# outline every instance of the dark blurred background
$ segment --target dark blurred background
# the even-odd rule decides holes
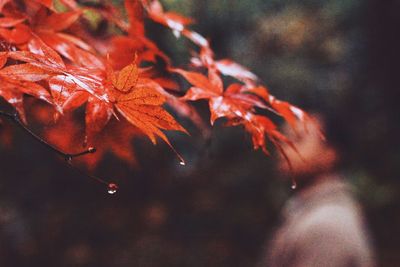
[[[263,256],[264,248],[279,220],[279,212],[284,202],[293,192],[275,169],[275,159],[252,150],[250,139],[241,129],[225,128],[219,122],[211,131],[211,137],[206,139],[188,122],[180,119],[193,135],[189,137],[169,133],[171,140],[187,161],[187,166],[181,166],[166,145],[152,146],[148,140],[137,140],[133,142],[140,168],[134,169],[108,154],[96,171],[97,175],[119,183],[120,189],[115,195],[108,195],[104,187],[70,169],[62,160],[15,126],[5,123],[0,127],[0,137],[7,128],[11,128],[14,136],[9,147],[6,142],[0,142],[0,266],[144,266],[255,266]],[[400,186],[400,106],[397,102],[399,98],[400,27],[400,1],[356,0],[310,0],[304,1],[282,0],[163,0],[164,6],[197,19],[195,29],[211,39],[218,58],[232,58],[253,70],[278,98],[287,100],[309,111],[324,114],[328,120],[328,135],[343,153],[342,171],[352,183],[363,206],[372,235],[379,266],[400,266]],[[190,46],[184,39],[176,41],[172,33],[150,23],[151,34],[178,65],[187,63]],[[209,115],[205,112],[203,117],[207,122]]]

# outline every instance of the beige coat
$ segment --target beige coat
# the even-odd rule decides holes
[[[352,196],[348,186],[337,177],[332,176],[300,192],[288,201],[283,213],[284,223],[277,231],[269,249],[268,262],[263,266],[278,267],[369,267],[374,266],[372,253],[360,209]]]

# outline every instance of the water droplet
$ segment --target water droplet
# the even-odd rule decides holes
[[[94,147],[89,147],[88,150],[89,153],[95,153],[96,152],[96,148]]]
[[[291,189],[295,190],[297,188],[297,184],[296,181],[293,180],[292,182]]]
[[[118,185],[114,183],[109,183],[108,186],[108,193],[110,194],[114,194],[116,193],[118,189]]]
[[[186,164],[187,163],[183,160],[182,159],[179,163],[180,165],[185,166]]]

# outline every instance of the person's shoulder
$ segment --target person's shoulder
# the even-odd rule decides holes
[[[352,241],[360,240],[364,234],[363,233],[364,226],[359,211],[353,203],[343,204],[345,203],[326,203],[317,206],[305,214],[299,223],[298,228],[300,235],[324,239],[325,238],[334,238],[335,240]]]
[[[354,197],[351,188],[351,186],[342,179],[336,178],[333,178],[327,179],[323,182],[317,184],[306,192],[306,197],[304,197],[302,212],[300,212],[302,221],[311,227],[319,226],[322,227],[338,227],[346,225],[351,226],[357,226],[361,223],[362,213],[361,209],[357,201]]]
[[[317,225],[322,226],[338,226],[355,224],[360,223],[360,211],[354,203],[324,203],[313,208],[304,214],[304,223],[312,227]]]

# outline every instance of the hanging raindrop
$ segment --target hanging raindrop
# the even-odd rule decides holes
[[[110,194],[114,194],[116,193],[118,189],[118,185],[114,183],[109,183],[108,186],[108,193]]]
[[[291,189],[295,190],[297,188],[297,184],[295,180],[292,181]]]
[[[180,160],[179,164],[183,166],[187,165],[185,164],[187,163],[183,160]]]
[[[72,156],[68,155],[65,159],[65,160],[68,164],[72,164]]]

